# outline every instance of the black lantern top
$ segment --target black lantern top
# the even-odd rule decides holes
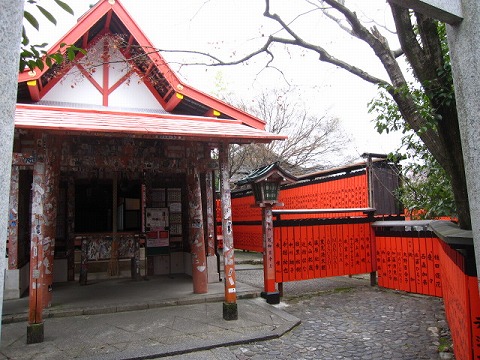
[[[281,184],[289,183],[297,181],[296,177],[290,174],[280,167],[278,161],[269,165],[257,169],[236,183],[238,186],[251,184],[256,203],[260,205],[265,204],[277,204]]]

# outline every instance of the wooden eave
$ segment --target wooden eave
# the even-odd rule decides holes
[[[102,109],[68,108],[36,105],[17,104],[15,119],[15,129],[34,130],[62,135],[141,138],[172,140],[184,140],[234,143],[238,144],[259,143],[268,143],[274,140],[285,140],[285,136],[269,133],[261,129],[253,128],[237,120],[226,120],[214,118],[166,114],[157,114],[117,111]]]

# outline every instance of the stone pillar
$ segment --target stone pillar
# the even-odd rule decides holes
[[[456,25],[447,25],[447,36],[449,44],[457,108],[468,192],[476,263],[478,284],[480,289],[480,149],[479,145],[480,133],[479,119],[480,115],[480,80],[478,75],[480,70],[480,2],[476,0],[462,0],[462,9],[465,19]]]
[[[221,192],[222,222],[223,248],[225,283],[225,300],[223,306],[223,318],[226,320],[234,320],[238,319],[238,312],[236,300],[236,280],[233,235],[231,205],[231,196],[229,170],[228,164],[229,144],[222,144],[219,149],[220,180]]]
[[[202,205],[200,179],[198,168],[197,147],[192,143],[187,149],[187,156],[189,163],[189,168],[187,174],[187,181],[189,209],[189,233],[191,253],[192,265],[193,291],[197,294],[208,293],[208,281],[206,260],[205,241],[204,237]]]
[[[4,288],[5,261],[9,198],[12,157],[14,124],[18,73],[18,63],[22,30],[24,1],[0,0],[0,32],[2,35],[0,38],[0,66],[1,70],[0,75],[0,186],[0,289]],[[2,313],[3,305],[3,291],[0,291],[0,313]]]
[[[10,189],[9,206],[8,233],[8,270],[13,270],[17,269],[18,263],[18,203],[19,181],[19,170],[18,166],[12,166]]]

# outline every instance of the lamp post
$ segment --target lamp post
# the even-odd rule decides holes
[[[251,185],[255,200],[255,205],[262,208],[263,257],[264,277],[264,291],[260,294],[270,304],[278,304],[280,301],[280,295],[276,288],[275,275],[274,243],[273,228],[273,221],[272,206],[284,206],[279,201],[280,184],[295,182],[297,179],[279,166],[277,162],[258,169],[254,171],[246,177],[237,182],[237,185]]]

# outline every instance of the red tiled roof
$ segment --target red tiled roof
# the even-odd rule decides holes
[[[230,143],[270,142],[274,140],[282,140],[286,137],[250,127],[237,120],[223,120],[212,118],[185,116],[166,114],[151,114],[104,110],[79,109],[17,104],[15,120],[15,129],[35,129],[52,132],[59,132],[66,134],[98,136],[133,137],[181,140],[226,141]]]

